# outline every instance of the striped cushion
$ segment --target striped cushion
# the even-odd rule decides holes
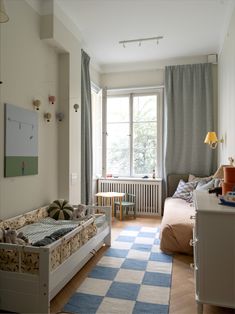
[[[175,198],[180,198],[185,200],[189,202],[192,202],[192,197],[193,193],[192,193],[193,191],[196,187],[198,182],[197,181],[185,182],[182,180],[181,179],[178,185],[177,189],[172,197]]]
[[[69,204],[67,200],[61,199],[57,200],[54,200],[52,204],[51,203],[48,209],[48,215],[56,220],[68,220],[72,218],[73,212],[74,211],[73,207]]]

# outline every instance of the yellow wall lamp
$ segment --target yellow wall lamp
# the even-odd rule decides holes
[[[216,133],[217,132],[208,132],[204,141],[204,143],[208,144],[212,149],[215,149],[216,148],[218,143],[223,143],[224,141],[224,140],[222,137],[221,140],[218,140]]]

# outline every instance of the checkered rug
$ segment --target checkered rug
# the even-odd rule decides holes
[[[172,256],[162,253],[159,248],[159,229],[157,228],[132,226],[124,229],[103,256],[65,306],[64,311],[81,314],[104,313],[111,314],[115,313],[122,314],[134,313],[164,314],[168,313],[171,282],[172,262]]]

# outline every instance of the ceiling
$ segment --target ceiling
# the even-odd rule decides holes
[[[153,62],[165,59],[199,56],[215,53],[218,53],[227,28],[232,9],[234,5],[234,0],[56,0],[56,2],[64,12],[76,25],[82,37],[84,46],[86,50],[100,67],[114,67],[120,64],[124,64]],[[137,43],[127,44],[125,48],[117,42],[121,40],[126,40],[140,38],[153,37],[156,36],[164,36],[164,39],[160,40],[158,46],[155,41],[151,42],[143,42],[141,46]]]

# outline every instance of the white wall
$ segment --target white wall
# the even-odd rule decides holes
[[[135,87],[153,86],[160,85],[164,85],[164,70],[165,66],[170,65],[188,64],[197,63],[202,63],[207,62],[207,56],[199,56],[197,57],[192,57],[179,58],[168,60],[163,60],[154,64],[152,62],[152,69],[144,70],[134,70],[124,71],[122,66],[113,68],[113,73],[111,68],[109,68],[109,73],[101,73],[101,84],[103,87],[112,88]],[[125,66],[131,68],[131,65]]]
[[[40,17],[26,2],[17,0],[6,1],[6,6],[10,19],[6,24],[0,24],[0,73],[3,83],[0,87],[0,219],[11,217],[37,207],[47,204],[58,197],[57,178],[58,180],[58,155],[57,151],[58,145],[58,137],[57,135],[58,123],[55,119],[55,114],[58,104],[52,105],[48,105],[48,95],[54,95],[58,98],[58,57],[54,50],[45,43],[40,40]],[[11,178],[4,178],[4,102],[11,103],[27,109],[33,109],[32,102],[34,98],[40,99],[42,104],[38,113],[39,129],[38,143],[39,153],[39,175]],[[51,124],[44,121],[43,114],[45,111],[49,111],[54,115]]]
[[[230,24],[225,38],[222,50],[219,56],[219,68],[218,72],[219,84],[218,88],[219,94],[218,124],[219,126],[219,135],[225,137],[225,143],[219,146],[219,164],[228,163],[228,157],[232,157],[235,158],[235,10],[234,8]]]
[[[61,20],[59,20],[55,14],[41,16],[42,24],[41,38],[50,45],[56,48],[59,54],[60,68],[59,78],[60,100],[60,107],[65,116],[65,120],[61,126],[59,142],[59,152],[58,156],[59,160],[59,172],[58,176],[59,192],[59,197],[67,199],[73,204],[76,204],[80,202],[80,196],[81,154],[81,132],[80,128],[81,122],[81,50],[81,43],[66,27]],[[76,113],[73,107],[75,103],[80,105],[79,109]],[[52,2],[53,8],[53,12],[56,12],[56,3]],[[72,182],[72,174],[74,178]]]

